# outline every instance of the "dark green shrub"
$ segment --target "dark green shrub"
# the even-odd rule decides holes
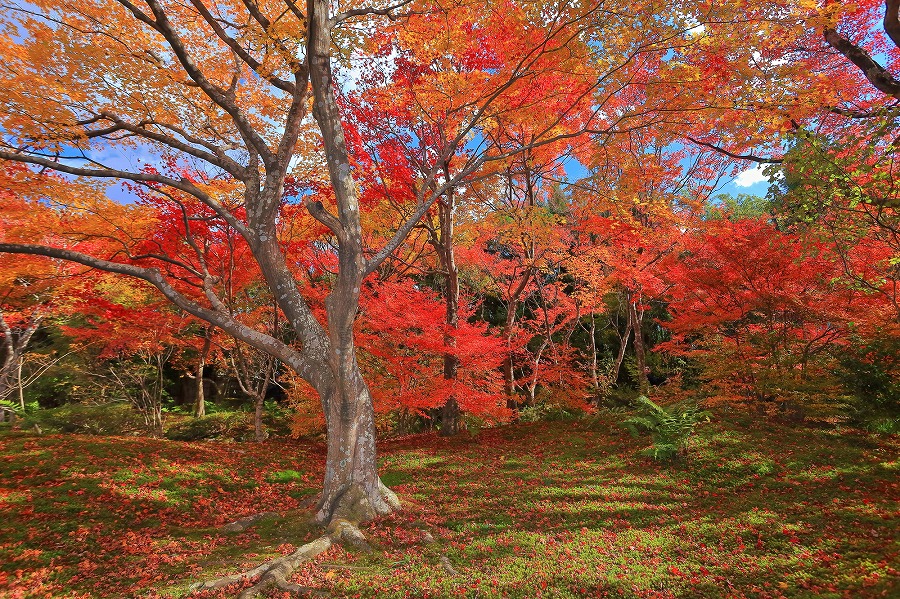
[[[142,416],[126,403],[110,403],[96,406],[90,405],[71,404],[56,408],[37,410],[27,415],[22,422],[22,428],[30,428],[37,424],[44,433],[67,433],[105,435],[133,435],[142,434],[147,430]]]
[[[847,406],[851,422],[869,430],[882,433],[893,433],[900,432],[900,341],[894,338],[876,338],[865,343],[853,344],[842,354],[838,376],[849,395]]]
[[[219,412],[202,417],[184,420],[169,427],[165,434],[166,437],[173,440],[188,441],[211,439],[229,439],[238,440],[252,435],[253,429],[252,415],[244,412]]]

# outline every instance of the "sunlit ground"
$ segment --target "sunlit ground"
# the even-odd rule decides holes
[[[586,421],[509,426],[450,441],[427,435],[382,444],[382,479],[400,494],[405,511],[364,527],[376,551],[366,555],[334,548],[296,572],[295,581],[338,597],[899,597],[900,581],[900,439],[846,430],[794,427],[752,421],[711,423],[699,430],[688,460],[659,465],[638,454],[648,440],[631,438],[610,416]],[[300,504],[316,490],[323,467],[322,446],[304,443],[187,443],[143,439],[10,433],[0,437],[0,597],[149,597],[185,595],[191,583],[238,571],[285,552],[317,536]],[[222,524],[265,511],[280,512],[242,533],[220,533]]]

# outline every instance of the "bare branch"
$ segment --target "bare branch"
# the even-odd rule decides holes
[[[701,141],[689,136],[686,138],[693,143],[710,149],[734,159],[746,160],[762,164],[781,164],[784,159],[762,157],[751,154],[739,154],[731,152],[713,144]]]

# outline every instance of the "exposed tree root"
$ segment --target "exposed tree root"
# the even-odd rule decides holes
[[[371,549],[361,531],[352,523],[343,519],[336,519],[329,525],[326,534],[313,541],[302,546],[291,554],[268,561],[248,571],[192,585],[191,591],[215,590],[260,577],[253,586],[243,590],[236,599],[253,599],[270,587],[305,596],[327,596],[326,593],[289,582],[291,575],[301,564],[314,558],[337,543],[346,543],[360,550],[367,551]]]
[[[275,518],[280,517],[280,514],[276,512],[262,512],[257,514],[239,519],[225,525],[219,529],[223,532],[242,532],[260,520],[267,518]]]

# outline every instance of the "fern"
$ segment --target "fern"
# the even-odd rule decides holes
[[[665,409],[644,396],[636,400],[643,413],[627,419],[622,423],[636,437],[643,431],[649,432],[653,438],[653,446],[642,453],[656,460],[670,459],[681,453],[686,453],[688,441],[696,426],[701,422],[709,422],[710,413],[692,405],[676,404]]]

